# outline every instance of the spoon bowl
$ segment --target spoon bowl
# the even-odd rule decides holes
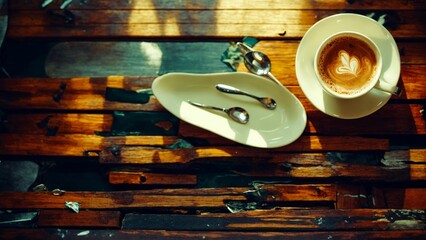
[[[250,51],[252,52],[248,52],[244,55],[245,65],[251,72],[256,74],[257,75],[268,75],[271,69],[271,63],[269,58],[264,54],[260,52],[256,51]]]
[[[273,76],[271,72],[271,62],[267,55],[261,52],[253,50],[252,48],[243,43],[239,42],[238,41],[237,46],[243,54],[244,62],[245,65],[248,70],[253,73],[260,76],[266,76],[277,84],[283,87],[283,86],[280,81]]]
[[[249,119],[249,113],[244,109],[240,107],[223,108],[212,106],[207,105],[190,101],[191,100],[188,100],[186,101],[192,105],[203,108],[221,111],[226,113],[231,119],[239,123],[245,124],[248,123]]]

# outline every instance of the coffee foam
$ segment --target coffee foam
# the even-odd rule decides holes
[[[318,61],[318,68],[320,77],[327,86],[335,92],[339,94],[353,95],[363,91],[370,86],[374,78],[377,67],[377,60],[374,52],[368,44],[357,38],[345,35],[347,36],[341,36],[331,40],[321,51]]]

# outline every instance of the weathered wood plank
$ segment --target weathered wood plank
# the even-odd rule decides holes
[[[39,78],[30,78],[4,79],[0,79],[0,106],[3,108],[45,108],[56,109],[60,108],[81,109],[89,109],[98,110],[103,109],[122,110],[163,110],[154,97],[151,97],[151,101],[146,104],[133,104],[108,101],[104,99],[106,87],[120,88],[131,90],[150,88],[155,77],[107,77],[105,78],[55,78],[51,79]],[[426,80],[423,73],[426,69],[426,65],[403,65],[401,74],[403,81],[400,85],[402,85],[405,93],[401,98],[413,100],[426,98],[426,90],[421,87],[421,83]],[[277,77],[300,99],[307,110],[314,108],[305,97],[299,87],[294,87],[291,85],[298,85],[295,75],[293,65],[288,65],[289,62],[293,64],[293,60],[280,59],[278,55],[276,61],[278,72]],[[53,97],[60,88],[61,84],[66,86],[61,95],[59,102],[54,100]],[[286,47],[281,43],[283,49]],[[245,68],[241,71],[247,71]]]
[[[209,73],[229,72],[233,70],[220,60],[223,52],[229,46],[229,42],[216,42],[198,41],[194,42],[180,41],[176,42],[164,41],[159,42],[137,41],[119,41],[109,42],[103,41],[89,42],[73,41],[71,42],[60,42],[51,48],[45,62],[45,71],[48,77],[77,77],[81,76],[96,77],[101,77],[114,75],[127,76],[155,76],[170,72]]]
[[[206,42],[202,45],[184,42],[77,42],[63,42],[52,47],[47,58],[45,67],[47,75],[51,77],[68,77],[89,76],[94,77],[116,75],[124,75],[128,76],[139,75],[154,76],[161,71],[198,72],[203,70],[207,73],[214,72],[222,72],[229,68],[218,60],[227,46],[228,42]],[[274,74],[285,86],[298,85],[294,68],[294,60],[299,43],[298,41],[290,40],[288,41],[261,41],[256,44],[255,49],[265,52],[272,61]],[[426,48],[426,43],[419,41],[413,42],[398,42],[402,65],[402,76],[405,84],[416,84],[416,79],[424,79],[421,73],[425,71],[426,57],[423,53]],[[200,63],[210,62],[204,66],[192,66],[167,67],[170,61],[175,61],[175,54],[185,54],[187,49],[192,50],[191,46],[198,49],[194,54],[201,56]],[[405,97],[418,99],[410,90],[407,85],[405,92],[411,93]],[[247,71],[244,64],[240,64],[238,71]],[[155,54],[146,55],[149,50],[155,50]],[[426,93],[422,88],[413,93]],[[100,54],[103,58],[97,58]]]
[[[136,163],[140,164],[145,163],[180,163],[189,161],[196,158],[234,156],[238,156],[242,154],[225,147],[225,151],[220,148],[210,148],[179,149],[175,150],[138,147],[125,148],[122,146],[163,146],[170,145],[176,142],[179,138],[172,136],[137,136],[115,137],[103,137],[95,135],[75,134],[69,134],[53,136],[49,136],[30,134],[0,134],[0,154],[5,155],[41,155],[64,156],[83,156],[89,153],[101,151],[102,159],[102,163]],[[389,140],[385,139],[380,139],[357,137],[351,137],[347,138],[348,142],[342,142],[340,137],[316,136],[301,136],[296,142],[278,149],[283,152],[296,151],[300,152],[345,151],[376,150],[389,150]],[[255,149],[247,148],[243,147],[244,151],[247,149],[252,149],[241,155],[248,156],[256,156]],[[110,149],[104,149],[108,147],[114,147],[114,152],[120,153],[120,156],[114,156]],[[221,141],[230,142],[230,140],[223,139],[219,137]],[[268,150],[264,150],[262,154],[267,153]],[[248,155],[249,152],[254,155]]]
[[[247,197],[246,192],[254,192],[259,191],[259,197],[266,201],[275,203],[284,202],[321,202],[328,201],[333,202],[336,198],[336,193],[335,186],[331,184],[317,184],[303,185],[281,184],[266,184],[257,189],[245,188],[216,188],[194,189],[161,189],[129,191],[101,192],[67,192],[60,196],[55,196],[49,192],[0,192],[0,209],[65,209],[64,201],[79,202],[81,211],[86,209],[151,208],[220,208],[224,209],[227,201],[247,201]]]
[[[59,89],[62,84],[65,84],[64,91],[79,91],[87,93],[104,93],[106,87],[121,88],[129,90],[136,90],[151,87],[152,81],[156,78],[151,76],[147,77],[117,76],[109,76],[107,77],[92,78],[88,77],[64,78],[12,78],[14,79],[7,78],[0,78],[0,86],[2,90],[30,93],[43,92],[53,92]]]
[[[177,9],[186,10],[214,10],[253,9],[273,9],[277,10],[296,9],[300,10],[309,9],[334,9],[338,10],[345,9],[392,10],[417,10],[426,8],[426,4],[422,1],[411,1],[389,0],[384,2],[380,2],[363,0],[359,0],[351,2],[338,0],[322,1],[317,1],[313,2],[308,0],[303,0],[295,2],[291,0],[273,1],[252,0],[243,4],[239,1],[231,1],[221,0],[212,2],[207,0],[191,1],[180,2],[159,0],[152,1],[112,2],[105,0],[99,0],[95,2],[90,1],[78,3],[71,3],[67,9],[74,10],[80,9],[85,10],[114,9],[119,9],[134,10],[138,9],[153,10],[173,10]],[[40,9],[40,3],[36,1],[18,0],[14,0],[9,3],[11,10],[36,9]],[[57,9],[63,3],[54,1],[47,8]]]
[[[197,175],[181,174],[172,174],[156,173],[129,171],[110,171],[108,175],[109,183],[112,184],[122,184],[145,185],[195,185],[197,182]]]
[[[386,152],[384,156],[383,164],[387,166],[392,166],[396,167],[401,166],[407,163],[408,162],[418,164],[422,164],[426,163],[426,149],[410,149],[408,150],[398,150]]]
[[[426,205],[426,188],[393,188],[387,187],[389,188],[385,188],[374,187],[372,190],[372,195],[374,199],[374,207],[379,208],[394,208],[417,209],[423,209]]]
[[[426,134],[426,125],[421,112],[423,106],[419,104],[398,104],[390,103],[384,107],[379,112],[360,119],[344,120],[331,117],[324,114],[315,109],[311,104],[304,101],[308,115],[308,124],[306,129],[306,133],[327,135],[338,135],[343,132],[348,135],[354,136],[359,135],[382,135],[386,136],[401,135]],[[55,128],[55,134],[92,134],[96,131],[106,132],[110,131],[113,123],[113,118],[112,114],[84,113],[57,113],[53,112],[49,113],[6,113],[6,121],[2,125],[2,131],[7,133],[28,134],[46,134],[49,128]],[[181,122],[179,128],[182,135],[195,137],[204,136],[208,139],[213,139],[216,135],[189,124]],[[380,128],[370,123],[380,123]],[[290,88],[291,92],[296,88]],[[350,124],[351,128],[346,127]],[[303,95],[300,99],[303,101]],[[392,121],[388,121],[391,117]]]
[[[310,209],[308,210],[301,209],[297,210],[280,210],[252,211],[230,214],[218,214],[210,213],[199,215],[140,214],[126,214],[123,221],[123,229],[174,230],[191,230],[198,231],[202,230],[221,231],[236,231],[295,230],[382,230],[425,230],[426,227],[424,222],[426,218],[424,210],[355,209],[345,210],[332,210],[328,209],[314,210]]]
[[[363,185],[353,184],[337,184],[337,194],[336,209],[356,209],[369,208],[370,206],[369,196],[367,187]]]
[[[37,224],[37,226],[42,227],[98,227],[119,228],[121,225],[121,213],[118,211],[93,211],[89,210],[81,211],[78,214],[70,210],[60,210],[42,209],[39,213]]]
[[[423,181],[426,177],[426,164],[405,164],[397,167],[393,166],[392,167],[369,165],[357,163],[358,159],[354,158],[351,162],[351,158],[345,160],[351,163],[348,163],[326,162],[319,164],[304,163],[304,160],[298,163],[284,162],[280,164],[273,165],[266,162],[261,166],[249,169],[245,171],[235,171],[240,174],[247,176],[266,177],[270,176],[279,177],[286,177],[306,179],[313,179],[322,178],[326,179],[333,178],[338,178],[345,179],[345,181],[358,182],[370,181],[385,182]]]
[[[272,149],[262,149],[243,147],[203,147],[179,149],[168,149],[137,147],[125,147],[110,149],[103,149],[100,153],[100,163],[127,164],[141,164],[164,163],[186,163],[196,159],[207,158],[230,157],[270,157],[281,152],[292,152],[297,151],[301,152],[344,151],[379,150],[388,150],[388,140],[353,137],[347,137],[347,142],[342,142],[340,137],[312,136],[303,136],[291,144],[280,148]]]
[[[112,155],[111,149],[105,149],[100,156],[100,163],[127,164],[154,164],[185,163],[190,161],[207,162],[211,165],[223,164],[227,162],[234,164],[246,164],[245,170],[232,170],[236,173],[247,176],[264,177],[288,177],[305,179],[314,178],[332,178],[336,177],[348,179],[352,181],[369,181],[390,182],[423,181],[426,177],[426,164],[410,164],[410,154],[406,151],[396,160],[392,160],[386,155],[386,165],[378,165],[378,161],[370,164],[360,163],[360,156],[353,154],[352,159],[350,156],[345,158],[345,163],[340,163],[327,159],[326,154],[289,154],[278,149],[272,150],[266,150],[242,147],[228,147],[181,149],[175,149],[135,148],[129,149],[116,146],[113,151],[117,156]],[[194,183],[194,177],[174,179],[169,175],[142,173],[131,173],[122,174],[112,172],[109,182],[117,184],[129,183],[136,184],[185,184]],[[140,182],[142,176],[145,182]],[[417,157],[413,156],[413,163]],[[246,158],[242,162],[240,158]]]
[[[244,240],[253,239],[282,240],[282,239],[291,240],[307,240],[330,239],[340,239],[344,240],[359,239],[374,239],[378,240],[401,239],[423,240],[426,233],[426,230],[408,230],[386,231],[317,231],[311,232],[289,231],[253,232],[247,232],[239,231],[235,232],[211,231],[175,231],[153,230],[112,230],[108,229],[98,230],[47,228],[40,229],[0,229],[0,232],[5,240],[12,239],[26,239],[30,235],[33,240],[51,240],[60,238],[65,240],[72,239],[81,239],[83,235],[95,240],[113,239],[143,240],[178,239],[185,239],[192,240],[205,238],[231,240],[240,239]]]
[[[426,163],[426,149],[411,149],[409,150],[410,158],[409,156],[410,161],[412,161],[418,163]]]
[[[308,29],[320,19],[342,12],[341,10],[273,10],[269,9],[244,10],[159,10],[155,11],[145,10],[134,10],[130,11],[116,10],[97,10],[91,11],[73,10],[74,22],[66,23],[60,17],[48,15],[45,11],[36,10],[32,11],[21,10],[17,11],[9,11],[10,29],[6,35],[10,38],[16,38],[31,37],[35,38],[46,37],[80,37],[84,38],[121,37],[200,37],[231,38],[250,36],[261,38],[283,38],[281,33],[286,32],[284,38],[301,38]],[[394,24],[397,29],[391,29],[392,34],[398,38],[424,38],[423,11],[394,11],[388,15],[396,15]],[[370,13],[364,10],[365,15]],[[261,16],[270,16],[265,19]],[[402,23],[400,19],[405,19]]]
[[[159,136],[137,136],[115,137],[103,137],[95,135],[75,134],[60,135],[54,136],[49,136],[29,134],[0,134],[0,155],[40,155],[63,156],[84,156],[92,154],[96,156],[99,151],[104,148],[109,146],[140,145],[152,146],[165,145],[169,145],[174,143],[179,139],[175,137]]]
[[[54,133],[57,135],[68,134],[82,134],[93,135],[95,131],[104,132],[110,131],[112,126],[113,118],[112,114],[104,114],[66,113],[48,113],[46,114],[38,113],[30,114],[25,113],[21,114],[7,114],[6,119],[8,120],[3,123],[3,132],[7,133],[22,134],[37,134],[44,135],[48,133],[49,129],[54,129]]]
[[[296,27],[304,27],[312,25],[317,21],[328,16],[343,12],[334,10],[316,10],[275,9],[269,8],[267,9],[252,9],[236,10],[232,9],[222,10],[204,10],[174,9],[160,10],[162,9],[148,10],[137,10],[139,9],[125,10],[103,9],[88,11],[75,9],[72,13],[76,16],[75,20],[77,25],[110,25],[115,24],[125,26],[129,26],[134,24],[165,25],[172,23],[178,25],[207,25],[212,24],[216,27],[212,30],[220,30],[221,25],[227,25],[233,29],[237,29],[235,25],[268,25],[272,26],[277,25],[293,25]],[[18,11],[10,10],[10,27],[17,27],[26,26],[30,28],[34,26],[43,26],[48,27],[62,25],[59,18],[49,15],[43,10],[36,9],[34,10],[20,10]],[[412,25],[421,23],[421,18],[423,11],[416,10],[412,11],[407,11],[399,10],[398,12],[388,11],[387,13],[395,13],[399,18],[404,19],[404,24],[400,26],[403,28]],[[268,18],[254,17],[255,16],[264,16],[268,13]],[[72,24],[67,26],[73,28]],[[383,9],[380,13],[384,14]]]
[[[107,78],[96,78],[50,79],[37,78],[17,79],[0,79],[0,105],[3,109],[20,108],[57,109],[66,109],[85,110],[89,109],[96,110],[115,110],[119,109],[126,110],[148,110],[156,111],[164,109],[157,102],[154,97],[151,101],[145,104],[139,103],[130,103],[111,101],[105,99],[106,87],[121,88],[131,90],[151,87],[152,78],[129,78],[123,79],[123,77],[109,77]]]

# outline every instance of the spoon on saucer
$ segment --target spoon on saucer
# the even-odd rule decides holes
[[[271,72],[271,62],[269,58],[264,53],[257,51],[253,50],[252,48],[241,42],[237,42],[237,46],[243,54],[244,60],[245,65],[249,71],[257,75],[262,76],[266,76],[277,84],[281,86],[283,86],[279,80],[275,78]]]
[[[225,112],[231,119],[239,123],[245,124],[248,123],[249,119],[249,113],[244,109],[240,107],[223,108],[211,106],[199,103],[193,102],[189,100],[186,101],[192,105],[203,108],[221,111]]]
[[[251,94],[247,92],[243,91],[239,89],[228,85],[222,84],[217,84],[216,87],[216,89],[222,92],[232,94],[236,94],[248,96],[253,98],[257,100],[266,108],[271,110],[275,109],[277,105],[274,99],[269,97],[259,97]]]

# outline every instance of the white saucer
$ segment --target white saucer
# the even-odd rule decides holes
[[[363,117],[373,113],[385,105],[392,95],[389,93],[374,89],[365,95],[354,99],[340,99],[327,94],[321,87],[314,72],[314,58],[316,50],[322,42],[329,36],[334,33],[342,31],[357,31],[371,38],[378,46],[383,57],[383,66],[381,78],[390,84],[396,85],[399,79],[400,73],[400,55],[395,41],[387,29],[374,20],[368,17],[356,14],[338,14],[323,19],[314,24],[305,34],[299,45],[296,55],[295,63],[297,79],[302,90],[306,96],[317,109],[331,116],[344,119],[354,119]]]
[[[155,79],[152,85],[153,92],[157,99],[166,109],[179,118],[189,123],[207,130],[234,141],[251,146],[263,148],[272,148],[287,145],[299,138],[305,128],[307,120],[306,113],[302,104],[290,91],[265,78],[247,73],[233,72],[231,73],[203,74],[169,73]],[[251,116],[248,124],[241,124],[231,120],[224,112],[203,109],[189,104],[187,100],[213,106],[225,108],[238,106],[247,110]],[[218,91],[215,87],[219,83],[230,85],[261,97],[271,96],[277,103],[277,108],[273,110],[266,109],[257,101],[246,96],[227,94]]]

